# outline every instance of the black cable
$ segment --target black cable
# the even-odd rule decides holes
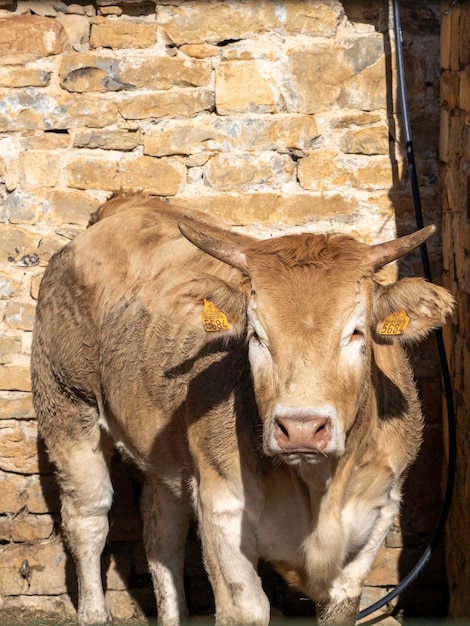
[[[397,596],[413,582],[425,567],[443,536],[452,498],[456,467],[456,423],[451,381],[442,333],[439,328],[435,333],[444,387],[447,408],[448,428],[448,463],[446,489],[439,519],[435,530],[423,554],[411,571],[398,585],[383,598],[360,612],[358,617],[361,619],[376,611]],[[416,223],[418,229],[424,228],[423,217],[415,164],[407,99],[400,18],[399,0],[392,0],[395,41],[397,61],[399,96],[402,115],[409,174],[413,197]],[[424,275],[427,280],[432,281],[426,243],[420,247]]]

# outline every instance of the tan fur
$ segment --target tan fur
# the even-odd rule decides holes
[[[376,284],[367,246],[348,237],[304,234],[260,242],[209,223],[208,217],[137,195],[110,199],[93,217],[93,225],[52,258],[41,284],[32,352],[32,376],[35,406],[41,433],[56,466],[63,494],[63,522],[76,561],[80,584],[79,617],[80,624],[104,623],[108,615],[100,589],[94,592],[99,576],[95,555],[101,551],[107,529],[105,516],[110,504],[110,482],[103,479],[108,457],[108,435],[150,476],[143,509],[146,548],[155,587],[160,623],[175,626],[187,612],[182,593],[182,555],[191,502],[198,517],[206,566],[215,593],[218,624],[267,624],[270,611],[255,569],[259,557],[271,561],[286,578],[316,600],[322,617],[330,623],[354,623],[362,581],[398,509],[404,473],[418,451],[423,421],[409,366],[399,340],[381,339],[376,332],[381,319],[397,308],[406,308],[411,318],[407,340],[419,339],[451,313],[452,300],[446,291],[416,278],[385,287]],[[283,462],[273,446],[279,433],[275,415],[298,416],[305,428],[326,413],[331,434],[326,440],[332,451],[325,454],[296,452]],[[231,330],[207,333],[200,316],[205,298],[226,314]],[[209,254],[198,249],[179,233],[178,222],[201,233]],[[209,256],[216,240],[225,242],[226,263]]]

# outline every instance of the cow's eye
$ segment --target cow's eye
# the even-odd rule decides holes
[[[248,328],[248,339],[249,341],[252,345],[264,348],[268,347],[267,346],[267,342],[258,334],[251,324]]]
[[[364,331],[360,328],[355,328],[352,334],[351,335],[351,341],[353,341],[362,340],[364,337]]]

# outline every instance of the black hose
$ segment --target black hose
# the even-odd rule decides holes
[[[439,519],[435,530],[423,554],[411,571],[399,584],[384,597],[359,613],[359,619],[366,617],[388,603],[405,589],[416,579],[428,562],[443,536],[452,498],[456,467],[456,423],[451,381],[442,333],[440,329],[435,332],[447,407],[448,429],[448,464],[445,494]],[[414,157],[406,90],[400,18],[399,0],[392,0],[393,6],[393,17],[398,73],[399,96],[402,115],[409,174],[413,197],[416,223],[418,229],[423,227],[423,217]],[[432,280],[426,244],[423,244],[420,248],[424,277],[431,282]]]

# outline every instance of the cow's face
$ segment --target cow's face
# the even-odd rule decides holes
[[[371,298],[370,281],[365,278],[343,284],[334,289],[322,272],[313,268],[288,271],[284,269],[273,274],[274,281],[268,279],[265,272],[254,276],[252,297],[248,309],[249,356],[254,387],[259,410],[264,424],[263,447],[267,455],[279,455],[289,463],[307,459],[314,461],[343,454],[345,445],[345,437],[357,414],[369,369],[369,311]]]
[[[356,418],[370,380],[370,312],[373,292],[372,269],[364,260],[364,245],[344,238],[335,239],[328,249],[328,239],[309,235],[309,250],[316,251],[299,263],[283,259],[280,251],[248,259],[253,292],[247,311],[250,366],[259,410],[263,423],[263,449],[268,456],[279,456],[288,463],[313,462],[343,455],[346,435]],[[277,245],[295,246],[298,236],[278,239]],[[345,264],[338,255],[342,247],[348,247]]]
[[[397,240],[376,246],[367,246],[348,237],[304,234],[257,242],[223,233],[220,238],[214,238],[214,230],[209,234],[180,225],[184,235],[201,249],[244,272],[251,280],[251,294],[247,310],[249,357],[256,399],[263,424],[263,448],[266,455],[279,457],[290,464],[311,463],[340,457],[344,453],[347,435],[368,399],[371,385],[372,342],[379,340],[378,329],[389,316],[402,310],[407,312],[408,322],[403,334],[390,340],[411,341],[422,338],[432,329],[442,325],[452,309],[452,298],[447,291],[419,279],[406,279],[382,288],[374,279],[375,270],[418,246],[434,231],[430,228]]]

